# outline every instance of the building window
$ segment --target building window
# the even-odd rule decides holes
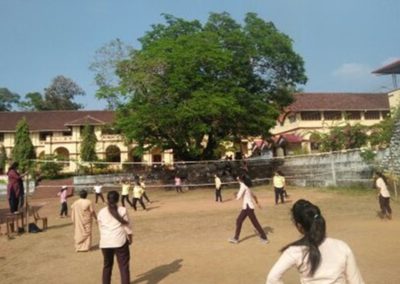
[[[358,111],[349,111],[345,112],[345,118],[348,120],[360,120],[361,118],[361,113]]]
[[[379,120],[380,118],[380,112],[378,111],[368,111],[364,113],[364,118],[367,120]]]
[[[387,118],[391,116],[389,111],[383,111],[382,114],[383,119]]]
[[[292,123],[296,122],[296,115],[290,115],[288,118],[289,122]]]
[[[311,112],[311,111],[309,112],[301,112],[301,120],[310,121],[317,121],[321,120],[321,113],[316,111]]]
[[[39,135],[39,140],[41,141],[45,141],[47,136],[52,137],[53,133],[52,135],[52,132],[40,132]]]
[[[324,119],[327,120],[341,120],[342,118],[342,113],[338,111],[326,111],[328,112],[324,112]]]
[[[4,142],[4,133],[0,133],[0,142]]]

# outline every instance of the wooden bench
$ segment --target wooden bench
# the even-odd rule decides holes
[[[42,231],[47,230],[48,226],[48,221],[47,217],[43,217],[39,216],[38,209],[32,206],[28,206],[29,215],[34,217],[34,222],[37,226],[37,222],[40,221],[42,222]]]
[[[6,223],[7,235],[10,239],[11,238],[13,233],[21,233],[19,232],[19,228],[25,229],[24,228],[24,216],[23,212],[18,212],[16,213],[10,213],[6,215]]]

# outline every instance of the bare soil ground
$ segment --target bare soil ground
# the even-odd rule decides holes
[[[154,202],[149,205],[149,211],[131,211],[130,215],[134,225],[134,242],[131,248],[131,283],[139,284],[176,283],[233,283],[264,283],[267,273],[279,256],[279,248],[300,236],[290,221],[290,210],[292,202],[300,198],[305,198],[319,205],[327,221],[328,235],[346,241],[352,248],[363,276],[366,283],[400,283],[399,263],[400,207],[398,202],[391,202],[394,213],[392,221],[383,221],[376,217],[378,206],[376,197],[372,190],[365,194],[348,194],[311,189],[287,188],[290,195],[289,201],[282,205],[274,206],[272,187],[261,186],[254,188],[264,208],[255,210],[261,224],[268,233],[270,243],[265,245],[260,242],[251,225],[250,220],[246,220],[243,226],[240,243],[236,245],[228,243],[227,239],[233,235],[236,218],[242,203],[233,199],[233,193],[237,190],[223,190],[224,203],[215,203],[213,189],[193,190],[178,195],[175,191],[154,190],[148,189],[148,195]],[[14,283],[101,283],[102,255],[98,247],[99,234],[95,223],[93,233],[93,249],[86,253],[75,253],[73,242],[73,229],[70,219],[58,219],[59,205],[57,198],[34,199],[36,205],[43,206],[38,213],[49,218],[49,230],[35,234],[26,233],[9,240],[5,235],[0,236],[0,280],[1,284]],[[298,283],[299,279],[295,270],[290,270],[285,277],[285,283]],[[119,272],[115,262],[113,276],[113,283],[119,283]],[[8,208],[6,201],[1,200],[0,209]],[[104,206],[100,203],[95,206],[97,211]],[[68,200],[69,207],[77,197]],[[5,233],[5,226],[1,223],[1,232]],[[93,200],[94,194],[88,197]]]

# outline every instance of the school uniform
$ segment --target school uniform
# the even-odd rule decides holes
[[[118,207],[118,212],[124,220],[128,221],[128,225],[123,225],[110,214],[108,207],[104,207],[98,214],[98,223],[100,234],[99,246],[102,251],[104,262],[103,266],[102,281],[103,284],[110,284],[114,259],[114,255],[116,255],[121,277],[121,284],[130,284],[130,270],[129,266],[130,258],[129,243],[127,239],[128,235],[132,235],[132,231],[127,211],[125,207]]]
[[[216,202],[218,202],[218,201],[222,202],[222,197],[221,193],[222,183],[220,178],[219,177],[215,177],[215,190]]]
[[[296,267],[300,274],[300,284],[310,284],[314,283],[323,284],[364,284],[364,281],[360,273],[356,263],[355,258],[349,246],[344,242],[340,240],[330,238],[326,238],[319,246],[318,248],[321,254],[321,261],[313,276],[309,276],[310,267],[307,262],[308,258],[308,248],[305,246],[291,246],[285,250],[269,272],[266,282],[266,284],[283,284],[282,278],[284,273],[292,267]]]
[[[133,207],[133,206],[130,200],[129,201],[129,196],[130,184],[122,184],[121,196],[121,200],[122,206],[126,207],[125,206],[125,201],[127,201],[130,206]]]
[[[390,206],[390,193],[384,180],[382,179],[384,178],[379,177],[376,181],[376,186],[379,190],[379,201],[381,212],[383,215],[384,216],[389,216],[392,214],[392,210]]]
[[[236,200],[243,199],[242,209],[236,221],[236,228],[235,233],[234,240],[239,240],[242,225],[244,220],[249,217],[251,222],[256,230],[257,230],[262,240],[267,240],[267,236],[259,223],[255,215],[254,210],[255,207],[253,202],[251,190],[242,182],[240,182],[240,188],[238,194],[237,192]]]
[[[134,185],[133,192],[133,196],[132,205],[135,211],[137,210],[137,209],[136,205],[138,200],[144,210],[146,209],[146,208],[143,201],[142,196],[144,192],[143,188],[139,185]]]
[[[281,203],[284,203],[284,193],[285,179],[284,177],[279,175],[275,175],[273,178],[273,183],[275,195],[275,204],[278,204],[279,198],[281,201]]]

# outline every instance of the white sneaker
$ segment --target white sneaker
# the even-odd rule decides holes
[[[231,238],[227,240],[229,241],[229,242],[234,244],[238,244],[239,242],[240,241],[234,238]]]
[[[269,240],[267,239],[260,238],[260,242],[263,244],[268,244],[269,242]]]

